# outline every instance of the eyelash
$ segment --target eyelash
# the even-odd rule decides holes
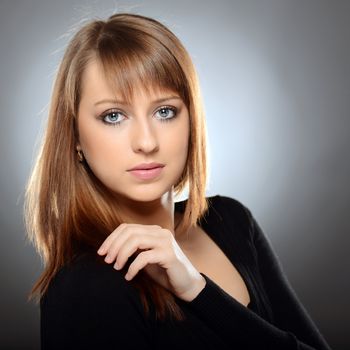
[[[116,109],[112,109],[108,111],[107,111],[100,116],[99,119],[105,124],[109,126],[120,126],[120,125],[122,121],[114,122],[115,123],[105,121],[105,117],[110,115],[113,114],[123,114],[122,112]],[[160,121],[163,122],[169,122],[176,118],[177,116],[177,108],[170,106],[162,106],[155,112],[157,113],[163,109],[172,111],[174,114],[174,116],[169,118],[169,117],[165,119],[166,118],[160,118]]]

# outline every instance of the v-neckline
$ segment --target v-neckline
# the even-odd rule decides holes
[[[236,269],[240,275],[244,282],[248,290],[250,300],[246,307],[252,311],[255,307],[256,303],[254,297],[254,292],[248,276],[248,274],[244,266],[240,263],[235,262],[233,258],[233,254],[230,250],[228,246],[224,243],[219,234],[215,235],[212,229],[210,222],[215,222],[216,230],[220,230],[224,231],[225,228],[221,220],[219,220],[220,215],[211,204],[215,199],[213,199],[219,195],[215,195],[217,196],[208,197],[210,204],[207,210],[203,216],[202,220],[198,221],[198,225],[201,227],[205,234],[207,234],[217,246]],[[175,202],[175,210],[183,213],[184,211],[187,200],[182,200],[184,201]],[[208,220],[209,216],[211,218]]]

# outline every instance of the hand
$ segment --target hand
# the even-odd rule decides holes
[[[157,225],[146,225],[122,223],[105,240],[97,252],[100,255],[107,255],[104,260],[108,263],[116,262],[113,267],[118,270],[122,268],[130,256],[136,252],[138,254],[135,259],[130,265],[125,278],[130,280],[143,268],[151,278],[183,300],[190,301],[194,299],[204,287],[206,283],[205,279],[195,268],[181,249],[177,243],[172,232]]]

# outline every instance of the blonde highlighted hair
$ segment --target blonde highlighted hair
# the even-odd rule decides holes
[[[166,26],[155,20],[141,15],[126,13],[113,14],[106,20],[93,20],[83,26],[70,41],[60,64],[54,84],[45,133],[31,174],[26,187],[24,211],[27,236],[40,255],[44,264],[44,270],[30,291],[29,299],[41,300],[55,274],[65,265],[69,265],[75,257],[88,252],[95,254],[98,248],[109,234],[122,222],[110,192],[94,175],[86,163],[80,163],[76,154],[76,146],[79,138],[76,119],[81,95],[81,82],[84,69],[91,60],[97,60],[102,66],[106,77],[115,90],[121,93],[125,101],[131,101],[134,86],[140,84],[146,89],[157,87],[169,89],[178,93],[188,108],[190,120],[190,135],[187,161],[182,175],[174,186],[174,192],[178,196],[188,184],[188,198],[182,219],[177,232],[186,232],[192,227],[196,226],[208,207],[205,191],[207,178],[206,132],[205,119],[197,74],[189,54],[178,39]],[[164,319],[167,314],[178,319],[182,318],[181,311],[171,293],[154,282],[141,270],[131,282],[138,287],[145,310],[149,311],[148,293],[155,305],[157,319]]]

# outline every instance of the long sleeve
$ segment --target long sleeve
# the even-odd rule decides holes
[[[115,270],[111,265],[97,265],[88,260],[74,266],[60,271],[52,282],[48,291],[42,299],[40,304],[41,318],[41,346],[43,350],[68,349],[101,349],[105,348],[114,349],[133,349],[137,348],[152,349],[152,332],[151,328],[144,318],[139,302],[133,289],[129,286],[120,272]]]
[[[298,338],[306,343],[311,345],[317,349],[329,349],[328,345],[298,298],[295,292],[291,286],[284,272],[281,264],[277,256],[274,251],[270,242],[253,216],[250,211],[246,208],[251,224],[251,228],[258,257],[258,262],[261,274],[273,311],[276,324],[280,327],[298,336]]]
[[[267,239],[248,209],[241,204],[240,209],[248,219],[247,236],[254,238],[253,245],[257,257],[263,283],[271,303],[276,322],[272,324],[241,304],[228,294],[206,275],[201,273],[207,282],[204,288],[195,299],[188,303],[189,307],[196,313],[230,345],[234,348],[284,349],[307,350],[329,350],[329,347],[296,297],[281,269],[280,264]],[[225,205],[234,206],[236,211],[238,201],[225,197]],[[226,208],[225,212],[229,213],[230,209]]]

